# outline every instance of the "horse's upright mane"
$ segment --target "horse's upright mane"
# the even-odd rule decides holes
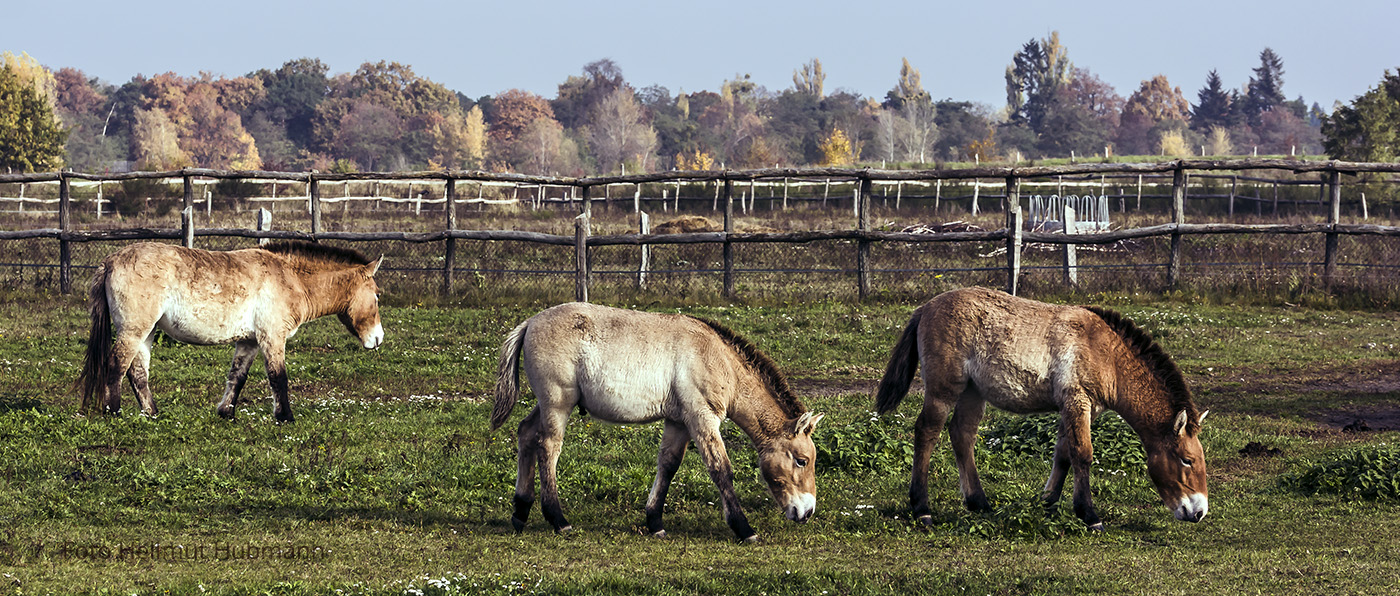
[[[807,407],[793,394],[785,378],[773,360],[761,351],[750,341],[735,331],[715,321],[692,315],[686,315],[707,325],[739,354],[746,364],[755,370],[773,395],[787,417],[794,418],[808,411]]]
[[[307,260],[349,265],[363,265],[368,264],[372,261],[358,250],[302,241],[276,241],[260,247],[267,251]]]
[[[1176,363],[1147,332],[1138,327],[1133,321],[1114,310],[1095,306],[1083,306],[1088,310],[1099,316],[1109,327],[1115,331],[1129,348],[1163,384],[1168,392],[1173,412],[1186,411],[1188,431],[1193,433],[1198,430],[1199,414],[1183,375]]]

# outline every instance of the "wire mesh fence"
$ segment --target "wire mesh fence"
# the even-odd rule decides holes
[[[1021,175],[1014,190],[996,175],[898,180],[889,171],[873,182],[871,171],[784,172],[784,176],[738,173],[749,178],[722,183],[732,172],[675,180],[636,179],[630,182],[457,180],[451,198],[440,173],[421,180],[321,180],[315,189],[310,182],[233,177],[71,181],[68,223],[61,221],[58,183],[0,181],[0,288],[54,290],[60,286],[61,244],[65,244],[78,289],[102,257],[149,231],[163,241],[179,242],[183,206],[189,205],[198,249],[225,250],[257,246],[257,234],[221,235],[219,230],[253,230],[259,209],[269,210],[272,232],[292,232],[386,257],[380,286],[407,299],[428,295],[467,301],[562,301],[574,298],[579,277],[573,239],[578,212],[589,210],[586,284],[591,299],[613,302],[664,300],[692,302],[887,299],[920,299],[957,286],[1007,287],[1008,275],[1018,275],[1020,293],[1159,291],[1172,287],[1241,293],[1294,294],[1322,288],[1364,295],[1389,304],[1400,294],[1394,210],[1396,187],[1387,172],[1336,183],[1338,219],[1332,222],[1328,172],[1257,169],[1252,176],[1191,174],[1182,184],[1184,200],[1176,213],[1170,174]],[[1065,267],[1065,237],[1034,236],[1038,225],[1029,221],[1018,273],[1008,270],[1008,196],[1027,209],[1043,193],[1041,224],[1066,204],[1094,206],[1094,219],[1120,232],[1181,223],[1234,225],[1233,231],[1181,235],[1177,252],[1168,233],[1106,240],[1092,234],[1076,247],[1073,273]],[[645,247],[637,239],[646,212],[652,228],[685,220],[678,236],[712,234],[679,244],[655,235]],[[458,231],[513,231],[551,240],[453,238],[449,251],[449,226]],[[1326,251],[1327,226],[1349,222],[1366,224],[1365,234],[1339,234],[1334,253]],[[633,236],[631,244],[597,244],[598,237]],[[1181,262],[1179,277],[1171,280],[1167,265],[1176,253]],[[1093,196],[1092,202],[1073,203],[1048,197]],[[868,279],[868,295],[862,296],[861,279]],[[864,244],[870,258],[858,258]],[[968,239],[944,241],[960,233]]]

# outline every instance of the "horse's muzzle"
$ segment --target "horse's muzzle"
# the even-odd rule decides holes
[[[790,520],[800,523],[805,523],[815,511],[815,495],[808,493],[802,493],[794,497],[790,500],[788,505],[784,507],[785,516]]]
[[[1206,515],[1208,511],[1208,501],[1206,495],[1200,493],[1196,493],[1186,497],[1182,497],[1180,501],[1173,510],[1174,515],[1177,520],[1191,522],[1195,523],[1201,521]]]
[[[381,324],[376,324],[374,328],[362,338],[363,347],[367,349],[374,349],[382,345],[384,338],[384,332]]]

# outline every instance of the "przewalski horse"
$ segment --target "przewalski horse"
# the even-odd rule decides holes
[[[525,371],[538,403],[518,427],[518,469],[512,525],[521,532],[533,502],[535,469],[539,467],[542,514],[558,533],[572,529],[562,512],[556,486],[556,465],[570,412],[578,405],[595,418],[613,423],[636,424],[664,420],[656,477],[645,507],[648,529],[654,536],[665,537],[662,517],[666,493],[684,455],[687,443],[693,440],[719,492],[724,517],[740,541],[756,541],[733,487],[732,469],[720,432],[721,422],[727,417],[748,435],[757,450],[761,476],[789,520],[804,522],[815,512],[815,448],[810,434],[823,415],[811,413],[792,393],[775,364],[747,340],[718,323],[690,316],[629,311],[583,303],[569,303],[546,309],[514,328],[501,347],[492,430],[506,422],[519,396],[518,365],[523,353]]]
[[[1199,413],[1178,367],[1151,337],[1117,312],[1094,307],[1058,306],[1017,298],[995,290],[969,288],[943,293],[916,310],[892,353],[875,401],[879,413],[893,410],[907,393],[916,369],[921,365],[925,391],[924,405],[916,423],[914,460],[910,493],[913,514],[924,524],[932,523],[927,493],[930,455],[947,420],[965,506],[974,511],[991,510],[975,469],[973,446],[986,403],[1014,413],[1060,412],[1059,434],[1044,498],[1047,507],[1058,501],[1068,469],[1074,472],[1074,511],[1093,531],[1104,529],[1092,505],[1089,479],[1093,453],[1090,437],[1091,420],[1105,409],[1116,411],[1139,435],[1145,449],[1148,472],[1162,500],[1179,520],[1199,522],[1208,512],[1206,464],[1198,435],[1205,413]]]
[[[334,313],[366,349],[378,348],[384,336],[378,310],[378,289],[374,277],[383,259],[371,261],[357,251],[303,242],[274,242],[260,248],[215,252],[158,243],[135,243],[107,256],[99,266],[89,292],[92,325],[83,370],[78,382],[82,397],[82,412],[90,411],[96,397],[105,413],[119,413],[122,376],[128,377],[144,414],[153,416],[158,412],[149,388],[150,356],[156,327],[177,341],[203,345],[234,343],[235,349],[226,387],[216,413],[231,420],[252,360],[261,349],[275,401],[273,412],[279,422],[292,421],[285,364],[285,343],[305,322]]]

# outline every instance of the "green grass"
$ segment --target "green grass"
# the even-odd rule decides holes
[[[762,541],[753,547],[735,544],[718,511],[716,491],[695,454],[688,454],[667,502],[668,540],[644,537],[642,505],[654,471],[659,426],[613,426],[574,416],[560,463],[561,496],[576,533],[556,537],[535,509],[526,532],[516,535],[507,522],[515,473],[513,431],[523,407],[500,432],[486,431],[496,350],[506,331],[540,307],[385,306],[386,345],[375,352],[359,350],[333,319],[308,324],[288,345],[294,424],[273,425],[261,365],[255,365],[237,421],[225,422],[213,413],[231,348],[157,345],[152,364],[159,419],[140,417],[128,392],[123,417],[77,418],[71,384],[79,369],[87,322],[78,298],[13,293],[0,296],[0,586],[0,593],[149,593],[307,594],[368,593],[748,594],[1395,593],[1400,507],[1391,499],[1322,491],[1329,478],[1367,478],[1365,451],[1385,455],[1397,432],[1342,433],[1322,423],[1327,412],[1395,408],[1396,313],[1212,304],[1207,300],[1120,295],[1066,296],[1065,301],[1109,303],[1155,333],[1183,367],[1201,405],[1212,410],[1203,436],[1211,472],[1211,515],[1201,524],[1176,523],[1159,503],[1133,450],[1136,438],[1108,415],[1095,432],[1103,449],[1094,478],[1095,498],[1109,532],[1088,536],[1065,504],[1048,516],[1035,500],[1048,472],[1045,421],[992,412],[984,425],[977,457],[995,512],[983,515],[962,511],[945,438],[936,453],[931,495],[936,525],[922,532],[907,519],[908,443],[919,400],[912,395],[894,415],[873,419],[869,394],[913,305],[824,302],[678,309],[720,320],[745,333],[779,362],[810,407],[829,414],[817,431],[819,511],[806,526],[787,523],[757,480],[753,449],[731,424],[724,431],[736,468],[736,488]],[[1277,457],[1246,457],[1238,451],[1251,440],[1283,450]]]

